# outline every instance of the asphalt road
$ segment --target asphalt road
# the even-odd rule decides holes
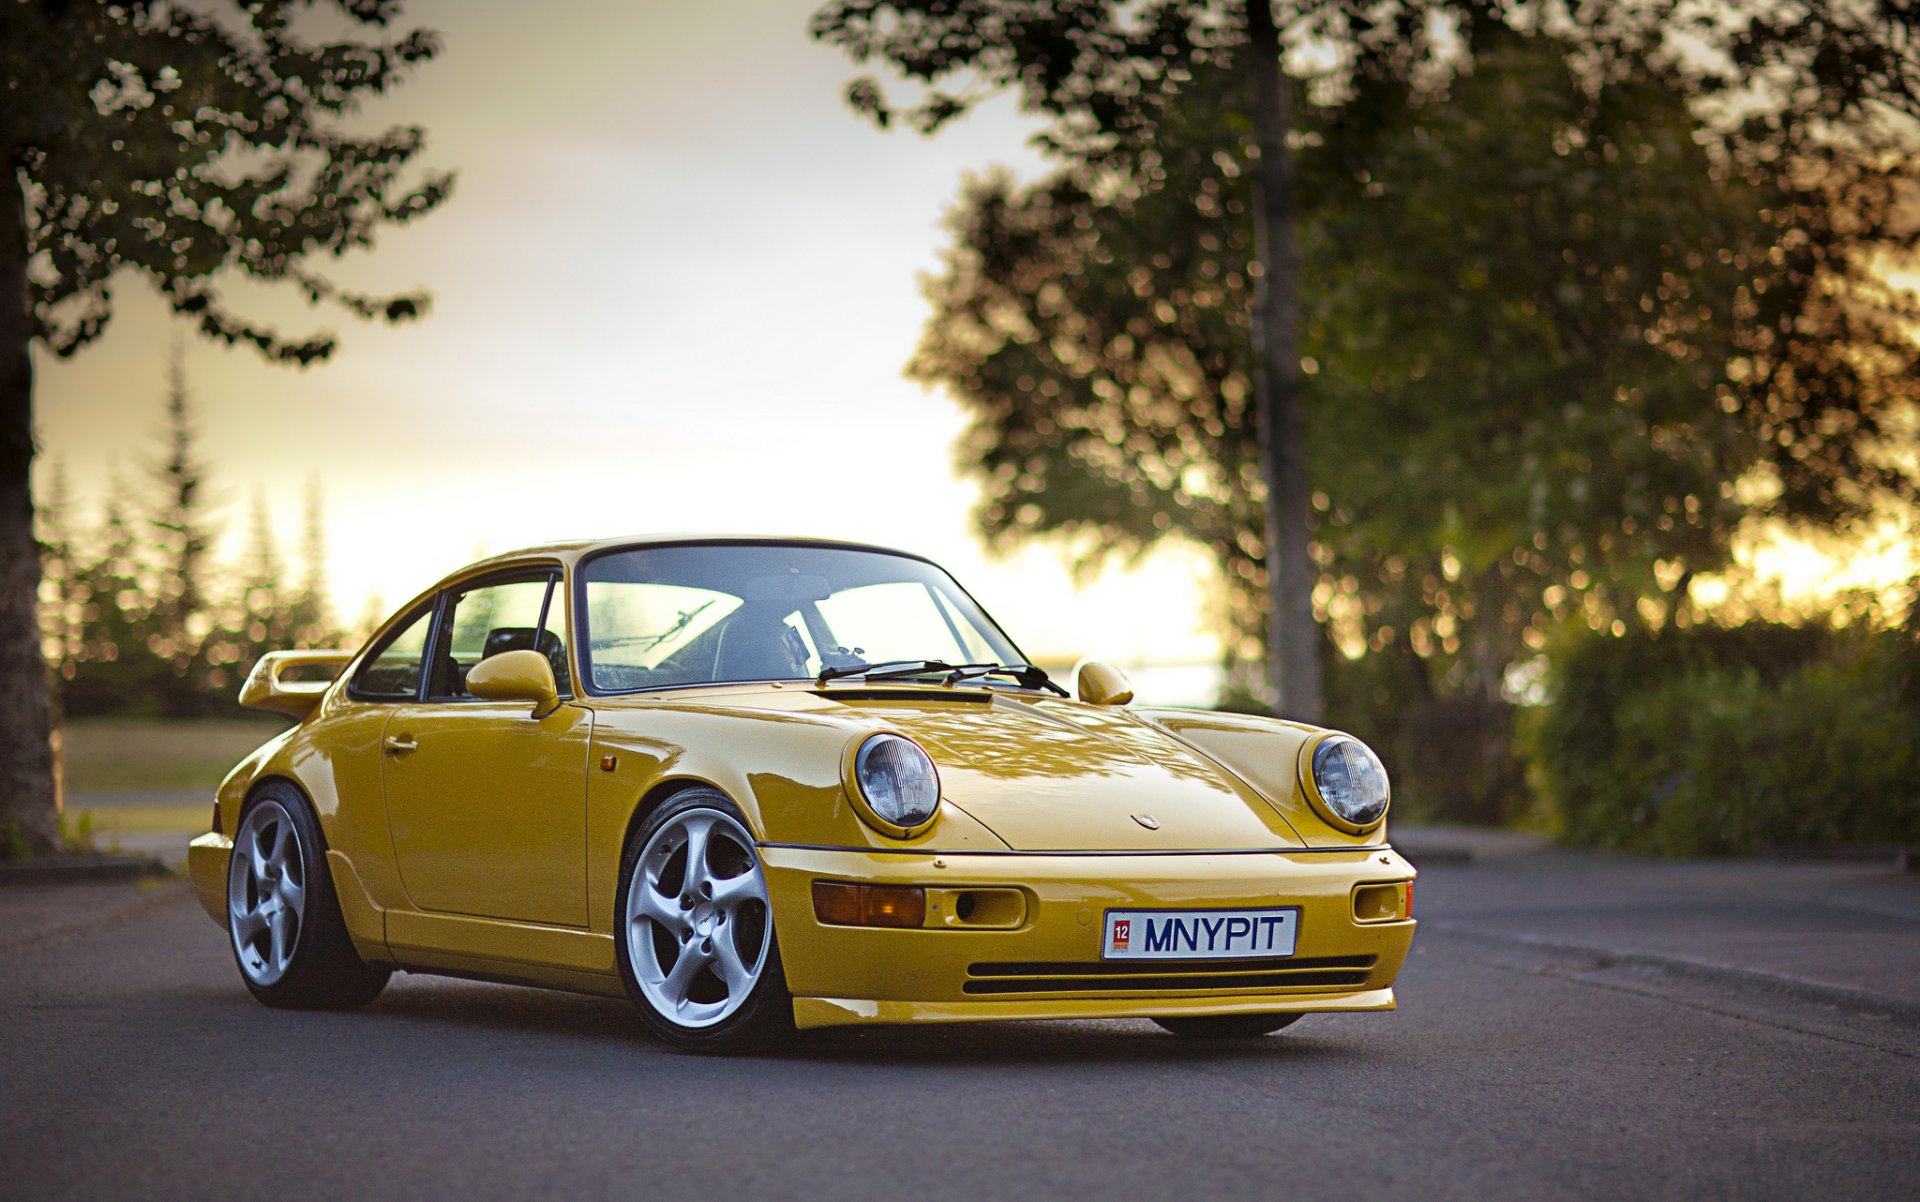
[[[178,884],[11,889],[0,902],[0,1197],[41,1199],[564,1198],[1102,1199],[1323,1198],[1914,1198],[1920,1191],[1920,1012],[1890,992],[1883,1006],[1854,977],[1836,991],[1770,986],[1771,976],[1666,970],[1657,959],[1589,955],[1566,946],[1632,929],[1631,908],[1670,915],[1688,882],[1623,898],[1589,892],[1545,942],[1515,927],[1567,873],[1539,865],[1429,868],[1420,885],[1421,932],[1393,1015],[1310,1017],[1280,1035],[1237,1046],[1180,1041],[1143,1022],[1003,1025],[817,1033],[779,1057],[716,1059],[673,1054],[650,1042],[623,1004],[508,987],[401,975],[372,1009],[353,1015],[270,1012],[243,991],[221,936]],[[1913,986],[1920,916],[1878,903],[1831,911],[1794,905],[1804,924],[1873,932],[1848,955],[1882,955],[1887,976]]]

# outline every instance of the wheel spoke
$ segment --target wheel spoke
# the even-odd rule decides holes
[[[742,997],[752,984],[752,974],[750,968],[743,961],[736,946],[731,930],[722,930],[715,936],[713,962],[716,971],[727,987],[730,1001]]]
[[[274,829],[272,848],[267,857],[270,865],[278,871],[286,871],[289,865],[289,848],[292,838],[290,824],[284,823],[277,823]]]
[[[260,908],[245,912],[235,911],[234,924],[237,938],[243,943],[249,943],[267,929],[269,925],[266,915]]]
[[[707,860],[708,843],[712,825],[711,820],[700,821],[689,820],[685,827],[687,835],[685,880],[683,886],[683,895],[698,895],[701,885],[709,883],[711,875]]]
[[[757,871],[752,870],[735,877],[711,880],[712,888],[712,900],[716,906],[731,915],[741,903],[749,901],[767,902],[767,898],[763,879]]]
[[[691,929],[691,920],[687,913],[680,907],[678,899],[666,897],[651,882],[638,882],[634,894],[633,918],[637,921],[643,919],[658,923],[676,935],[682,935]]]
[[[256,829],[247,843],[249,869],[256,884],[262,881],[268,876],[270,869],[270,860],[261,847],[261,841],[267,833],[264,829]]]
[[[275,912],[270,920],[271,940],[271,953],[269,962],[274,969],[283,971],[290,960],[295,934],[292,914],[283,909]]]
[[[708,962],[708,957],[700,952],[697,944],[690,944],[683,948],[677,961],[662,983],[661,988],[665,996],[677,1010],[686,1007],[688,1000],[688,993],[695,978]]]
[[[290,873],[281,877],[276,888],[276,893],[289,911],[296,915],[304,914],[304,888]]]

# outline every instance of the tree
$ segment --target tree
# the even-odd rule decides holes
[[[1290,144],[1292,83],[1284,69],[1282,27],[1296,41],[1328,36],[1366,48],[1411,41],[1427,10],[1444,6],[1405,0],[1389,21],[1374,21],[1359,3],[1281,3],[1279,20],[1269,0],[1226,5],[1199,0],[1165,0],[1139,7],[1095,0],[831,0],[813,18],[814,36],[842,47],[857,63],[878,57],[912,80],[928,84],[928,94],[905,116],[914,127],[931,134],[992,91],[1015,88],[1025,107],[1050,121],[1035,141],[1049,154],[1112,178],[1150,181],[1159,170],[1159,126],[1199,86],[1224,76],[1232,86],[1211,91],[1239,120],[1241,162],[1252,185],[1256,271],[1249,300],[1255,352],[1250,371],[1269,554],[1263,561],[1269,600],[1269,678],[1280,713],[1311,721],[1320,717],[1319,632],[1313,618],[1305,455],[1299,373],[1299,255],[1294,227],[1293,164]],[[875,79],[862,76],[847,89],[851,105],[885,129],[895,113]]]
[[[150,469],[155,504],[148,523],[158,560],[151,566],[148,645],[153,654],[168,665],[172,687],[166,710],[175,717],[192,713],[194,695],[206,668],[206,640],[212,626],[204,579],[210,567],[210,553],[218,533],[210,518],[205,464],[196,453],[197,429],[186,384],[182,351],[176,343],[169,356],[165,402],[164,454]]]
[[[285,595],[283,572],[263,491],[256,490],[253,498],[249,540],[242,567],[238,604],[231,622],[232,661],[238,674],[244,675],[265,652],[290,646],[294,624],[292,609]]]
[[[78,638],[72,662],[60,666],[64,712],[93,714],[122,712],[167,689],[168,665],[150,648],[153,604],[149,591],[152,573],[142,554],[144,548],[135,531],[134,503],[117,468],[111,478],[100,529],[91,541],[96,550],[77,563],[75,595],[79,610]]]
[[[298,595],[293,604],[289,618],[290,632],[296,646],[303,647],[331,646],[340,637],[331,615],[326,574],[326,547],[323,488],[318,475],[311,475],[306,483],[301,551],[302,576]]]
[[[1852,225],[1796,256],[1809,228],[1833,231],[1834,215],[1788,207],[1805,183],[1750,170],[1751,157],[1703,136],[1686,84],[1657,62],[1620,55],[1594,74],[1571,70],[1569,44],[1484,27],[1460,76],[1436,92],[1362,61],[1352,93],[1305,116],[1300,169],[1309,299],[1304,344],[1315,392],[1309,427],[1322,609],[1345,647],[1388,662],[1338,674],[1340,721],[1419,714],[1429,698],[1449,738],[1408,741],[1481,748],[1481,780],[1497,780],[1505,743],[1497,699],[1508,669],[1561,620],[1627,626],[1690,619],[1689,576],[1721,565],[1756,484],[1777,482],[1764,511],[1826,522],[1836,495],[1864,497],[1879,446],[1920,396],[1913,297],[1890,292],[1866,270],[1904,236],[1900,208],[1842,193]],[[953,393],[974,418],[961,452],[983,484],[982,526],[1001,540],[1062,533],[1097,553],[1126,552],[1176,532],[1212,548],[1226,568],[1240,648],[1259,637],[1257,450],[1247,420],[1249,194],[1218,107],[1197,91],[1183,119],[1162,119],[1159,179],[1122,191],[1071,167],[1023,189],[996,176],[970,185],[951,221],[956,245],[929,291],[935,312],[908,372]],[[1745,365],[1784,328],[1813,331],[1791,370],[1764,379]],[[1391,679],[1391,703],[1367,713],[1353,690]],[[1824,436],[1823,456],[1809,462],[1794,448]],[[1912,481],[1880,473],[1879,486],[1911,493]],[[1493,798],[1475,797],[1470,812],[1497,817]]]
[[[298,592],[289,591],[263,488],[255,488],[246,543],[237,563],[216,562],[208,479],[197,451],[185,382],[176,368],[163,399],[165,456],[147,469],[160,487],[140,502],[132,500],[116,472],[106,498],[103,522],[90,539],[74,532],[64,474],[57,469],[39,512],[45,569],[42,593],[47,657],[62,683],[59,696],[70,716],[202,714],[230,707],[233,685],[268,650],[333,642],[336,637],[324,609],[324,531],[319,482],[308,480],[303,577]]]
[[[420,31],[388,37],[400,0],[257,0],[216,15],[159,0],[9,0],[0,7],[0,56],[8,102],[0,106],[0,151],[14,177],[0,191],[0,732],[0,824],[33,850],[56,845],[45,673],[33,616],[39,576],[29,478],[34,449],[30,346],[69,356],[101,333],[111,317],[111,284],[125,268],[139,272],[205,336],[226,343],[247,342],[272,360],[303,365],[327,358],[336,344],[330,332],[288,337],[228,306],[219,286],[236,275],[291,288],[311,301],[332,303],[359,317],[401,322],[425,313],[424,294],[372,297],[339,287],[311,263],[371,247],[381,225],[412,220],[438,206],[450,192],[451,176],[435,173],[412,185],[402,178],[424,144],[419,127],[398,127],[370,137],[348,132],[341,122],[363,99],[386,92],[438,51],[436,36]],[[318,42],[301,35],[300,19],[322,7],[356,36]]]
[[[1749,469],[1779,485],[1775,511],[1829,521],[1859,510],[1871,488],[1909,490],[1884,448],[1914,390],[1913,299],[1886,286],[1881,259],[1914,245],[1900,199],[1915,184],[1913,16],[1818,2],[1680,14],[1662,4],[1375,6],[1390,19],[1371,25],[1343,5],[1281,6],[1288,44],[1321,35],[1343,65],[1314,84],[1328,104],[1297,137],[1308,252],[1309,449],[1345,457],[1313,469],[1321,607],[1364,644],[1416,644],[1461,686],[1492,692],[1542,606],[1612,621],[1672,610],[1696,565],[1713,561],[1740,509],[1723,490]],[[1123,17],[1111,5],[836,4],[817,17],[815,31],[922,82],[973,72],[961,95],[933,87],[909,120],[933,130],[995,86],[1016,86],[1029,108],[1056,119],[1038,141],[1063,167],[1028,190],[992,178],[965,191],[948,272],[930,288],[937,312],[909,373],[952,390],[975,415],[962,455],[987,484],[981,524],[1000,539],[1064,532],[1099,554],[1130,551],[1177,530],[1219,551],[1244,635],[1273,613],[1271,555],[1284,534],[1255,437],[1275,424],[1258,400],[1260,366],[1275,355],[1246,318],[1271,212],[1249,183],[1269,154],[1241,119],[1244,86],[1210,49],[1233,38],[1232,14],[1203,6],[1151,5]],[[1582,417],[1519,431],[1569,451],[1534,460],[1510,427],[1553,386],[1584,395],[1624,368],[1642,391],[1583,402]],[[1428,34],[1447,15],[1467,57],[1498,49],[1506,61],[1445,91],[1455,64]],[[884,125],[893,114],[876,83],[856,79],[849,100]],[[1512,28],[1559,31],[1519,54]],[[1614,244],[1635,248],[1633,263],[1610,261]]]

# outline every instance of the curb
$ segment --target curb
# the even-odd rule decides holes
[[[174,875],[173,871],[158,858],[105,853],[83,853],[0,862],[0,886],[57,884],[138,880],[145,877]]]
[[[1757,858],[1789,863],[1891,863],[1893,871],[1903,873],[1920,872],[1920,847],[1892,845],[1817,847],[1805,848],[1769,848],[1762,851]]]
[[[1619,965],[1649,968],[1721,983],[1762,987],[1818,1003],[1884,1012],[1910,1023],[1920,1023],[1920,1003],[1887,998],[1852,987],[1817,982],[1758,969],[1740,967],[1671,954],[1617,950],[1572,943],[1521,933],[1492,932],[1467,928],[1448,921],[1426,919],[1421,926],[1471,940],[1517,946],[1554,955],[1595,960],[1600,968]]]

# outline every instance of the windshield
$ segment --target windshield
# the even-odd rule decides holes
[[[923,561],[883,552],[811,546],[726,544],[651,547],[596,556],[582,570],[587,670],[593,688],[612,692],[726,682],[815,678],[825,670],[913,661],[965,664],[1020,664],[1019,652],[945,572]]]

